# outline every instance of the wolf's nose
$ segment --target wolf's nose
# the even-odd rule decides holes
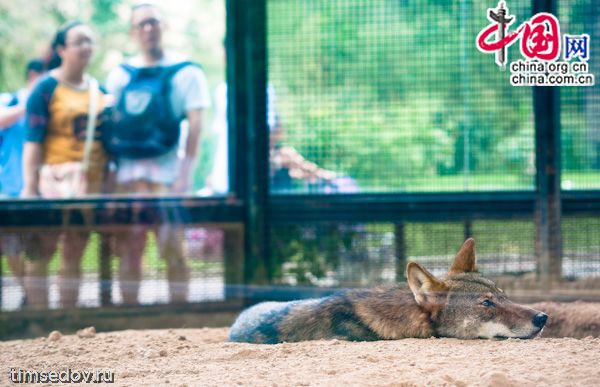
[[[542,328],[545,324],[547,320],[548,316],[547,314],[543,313],[539,313],[535,315],[533,319],[533,325],[539,328]]]

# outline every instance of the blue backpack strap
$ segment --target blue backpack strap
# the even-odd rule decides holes
[[[172,65],[167,66],[163,68],[163,72],[161,76],[162,86],[163,92],[166,96],[170,92],[171,82],[171,78],[180,70],[188,66],[195,66],[200,67],[200,66],[190,61],[185,61]]]
[[[200,66],[190,61],[184,61],[173,65],[167,66],[164,68],[163,79],[167,81],[173,76],[180,70],[185,67],[190,66],[195,66],[200,67]]]
[[[131,74],[132,73],[136,71],[136,67],[133,66],[129,64],[125,63],[124,63],[119,66],[121,67],[127,72]]]
[[[173,65],[167,66],[168,71],[172,71],[176,73],[178,71],[183,68],[192,65],[190,66],[195,66],[200,67],[199,65],[191,61],[184,61]]]
[[[134,79],[137,76],[138,70],[137,68],[129,64],[124,63],[119,66],[125,71],[125,72],[129,74],[130,78],[130,79]]]

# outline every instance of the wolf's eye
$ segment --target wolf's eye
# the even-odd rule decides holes
[[[494,302],[488,299],[485,299],[481,304],[486,307],[491,307],[495,306]]]

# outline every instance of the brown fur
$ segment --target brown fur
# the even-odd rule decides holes
[[[398,287],[349,290],[326,298],[280,303],[263,303],[252,307],[240,315],[230,330],[230,340],[260,343],[271,343],[321,339],[367,340],[439,337],[451,337],[467,339],[484,338],[531,338],[540,333],[548,317],[541,312],[510,302],[502,290],[496,287],[493,282],[476,273],[476,258],[473,239],[468,239],[460,249],[446,277],[440,280],[419,264],[412,262],[408,264],[406,273],[410,290]]]

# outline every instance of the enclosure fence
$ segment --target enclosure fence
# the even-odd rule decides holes
[[[141,225],[155,226],[167,220],[155,214],[165,205],[182,212],[177,240],[182,243],[190,272],[187,303],[203,303],[246,297],[251,286],[338,288],[402,282],[407,261],[421,262],[436,275],[444,274],[465,237],[475,237],[481,273],[503,281],[506,277],[526,281],[531,278],[569,281],[574,288],[585,286],[599,288],[600,254],[600,87],[511,87],[508,71],[500,71],[492,56],[476,50],[475,36],[490,23],[486,13],[499,5],[494,1],[290,0],[226,1],[230,192],[224,197],[126,198],[107,197],[47,202],[16,200],[0,202],[0,229],[28,243],[31,233],[84,228],[93,232],[83,259],[78,307],[94,307],[123,304],[119,276],[120,262],[112,247],[111,232]],[[541,1],[506,1],[509,12],[517,18],[515,26],[541,11],[556,13],[563,33],[589,34],[589,73],[600,76],[600,3],[591,0]],[[156,234],[150,234],[143,257],[139,305],[165,304],[170,301],[167,268],[157,246]],[[1,261],[2,311],[17,311],[26,304],[20,281],[5,253]],[[55,256],[46,277],[50,309],[60,307],[58,289],[61,268]],[[509,61],[522,57],[517,43],[506,50]],[[89,222],[81,215],[90,209],[95,217]]]

